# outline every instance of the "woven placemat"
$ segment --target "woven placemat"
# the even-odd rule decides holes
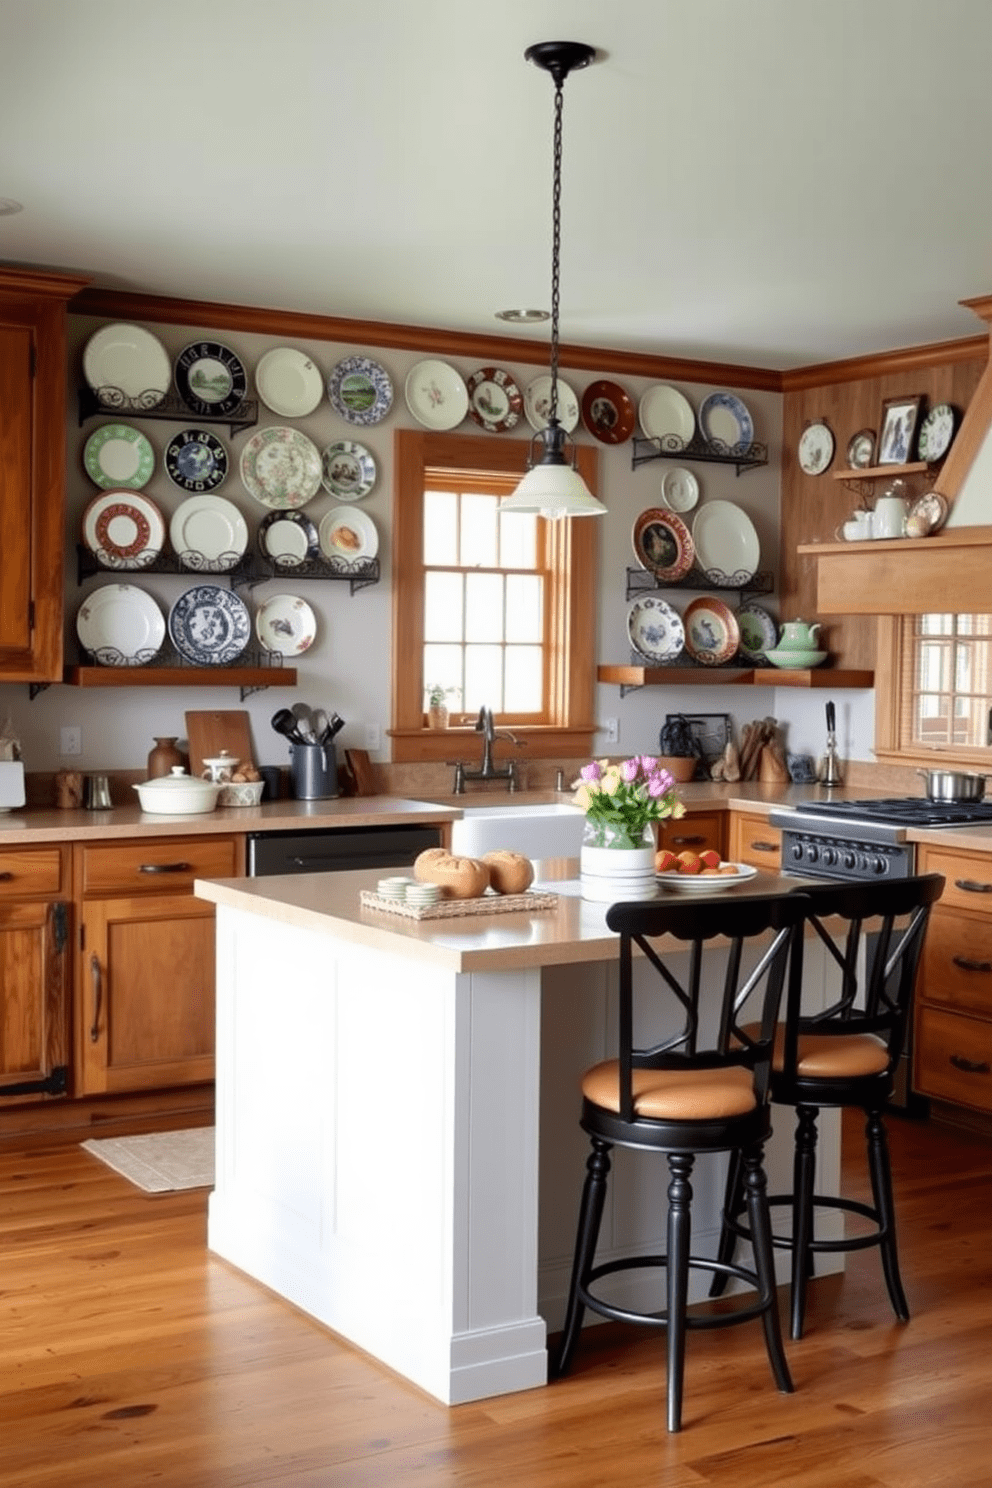
[[[418,905],[382,897],[371,891],[360,891],[360,903],[365,907],[417,920],[454,918],[473,915],[523,911],[531,912],[556,908],[559,897],[554,893],[532,892],[510,895],[489,894],[478,898],[457,900],[442,900],[432,905]]]

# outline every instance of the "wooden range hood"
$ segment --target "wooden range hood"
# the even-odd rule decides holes
[[[982,505],[988,513],[988,525],[954,526],[954,505],[992,428],[992,360],[991,356],[933,488],[948,499],[951,509],[947,524],[937,535],[924,539],[879,540],[862,543],[800,544],[797,551],[803,556],[815,558],[817,571],[817,612],[823,615],[891,615],[918,614],[951,608],[960,613],[992,613],[992,484]],[[992,296],[960,301],[987,323],[992,341]]]

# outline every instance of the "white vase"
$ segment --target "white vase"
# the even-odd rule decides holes
[[[582,898],[592,901],[611,902],[651,899],[658,896],[658,887],[655,869],[655,841],[650,825],[645,828],[638,847],[617,844],[604,846],[595,844],[610,840],[610,832],[604,833],[602,827],[595,829],[589,823],[580,852],[580,881]]]

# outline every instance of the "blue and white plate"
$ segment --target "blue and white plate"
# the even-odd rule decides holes
[[[193,493],[213,492],[222,484],[228,473],[228,454],[222,442],[208,431],[189,427],[175,435],[165,450],[165,464],[168,475],[180,489]]]
[[[685,634],[681,618],[671,606],[656,596],[646,595],[635,600],[628,610],[627,625],[629,638],[635,650],[653,664],[665,664],[675,659],[684,650]]]
[[[196,665],[213,666],[230,665],[239,658],[247,646],[251,632],[251,619],[246,605],[233,591],[213,585],[197,585],[180,596],[173,605],[168,618],[169,636],[177,652],[186,660]]]
[[[745,404],[734,395],[726,391],[717,391],[706,397],[700,407],[698,417],[699,427],[706,441],[720,452],[742,454],[746,452],[754,438],[753,420]]]
[[[328,393],[331,404],[340,417],[352,424],[367,426],[377,424],[389,413],[393,399],[393,386],[387,370],[371,358],[356,355],[344,359],[335,365],[328,378]]]
[[[740,652],[745,659],[757,663],[765,661],[767,652],[776,647],[778,640],[776,624],[770,613],[759,605],[749,602],[741,605],[735,613],[740,633]]]

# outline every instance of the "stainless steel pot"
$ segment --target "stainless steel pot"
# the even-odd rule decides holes
[[[982,800],[985,794],[985,782],[988,776],[982,773],[946,770],[930,770],[918,769],[916,773],[926,779],[926,792],[929,800],[956,802]]]

